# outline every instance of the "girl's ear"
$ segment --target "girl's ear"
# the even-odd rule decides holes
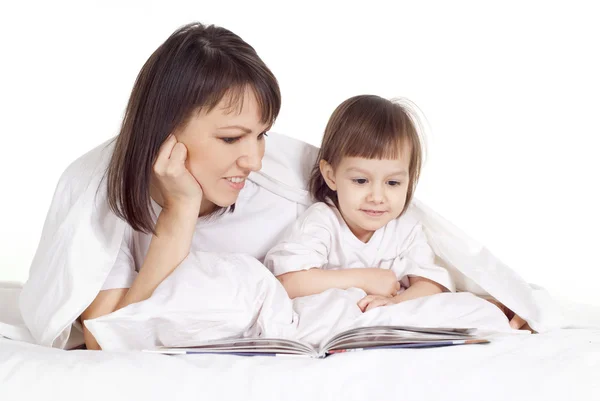
[[[319,163],[319,167],[321,174],[325,181],[328,187],[333,191],[337,190],[334,171],[332,167],[326,160],[322,159]]]

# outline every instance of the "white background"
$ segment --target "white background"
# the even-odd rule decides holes
[[[594,2],[463,2],[396,1],[326,2],[292,2],[170,1],[3,2],[0,8],[0,151],[0,280],[25,281],[57,179],[65,167],[79,155],[116,134],[134,79],[148,56],[179,26],[194,20],[225,26],[249,42],[278,77],[283,95],[283,108],[274,130],[318,145],[329,114],[344,98],[363,93],[407,97],[418,105],[428,120],[428,157],[417,196],[487,247],[529,281],[544,286],[559,297],[599,305],[600,260],[598,256],[600,233],[599,157],[600,111],[600,15],[593,7]]]

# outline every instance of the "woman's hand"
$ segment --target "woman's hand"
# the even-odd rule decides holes
[[[155,195],[161,199],[155,199],[163,208],[168,210],[184,208],[194,208],[198,213],[202,202],[203,192],[201,186],[187,168],[185,164],[187,157],[187,149],[183,143],[177,141],[175,135],[170,135],[167,139],[161,146],[156,160],[153,167],[154,174],[153,187],[159,192]]]

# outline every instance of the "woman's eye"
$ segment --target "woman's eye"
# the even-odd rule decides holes
[[[363,178],[359,178],[357,179],[352,179],[353,182],[360,185],[367,183],[367,180]]]
[[[388,185],[393,186],[400,186],[401,184],[401,182],[397,181],[388,181]]]
[[[258,137],[259,140],[262,140],[266,138],[267,136],[268,138],[268,136],[267,132],[265,132],[261,133]]]
[[[226,138],[221,138],[222,141],[228,144],[232,144],[236,142],[241,138],[238,137],[224,137]]]

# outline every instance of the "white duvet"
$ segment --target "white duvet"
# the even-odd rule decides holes
[[[366,295],[361,289],[338,290],[333,289],[317,295],[290,300],[281,284],[262,264],[249,256],[226,254],[199,253],[190,255],[157,289],[149,300],[128,306],[109,315],[85,322],[103,350],[151,349],[160,346],[192,346],[203,341],[239,336],[250,337],[289,338],[318,345],[329,337],[345,329],[369,325],[401,325],[441,327],[471,327],[498,333],[518,332],[510,328],[506,316],[494,305],[469,293],[446,293],[380,308],[362,314],[356,303]]]

